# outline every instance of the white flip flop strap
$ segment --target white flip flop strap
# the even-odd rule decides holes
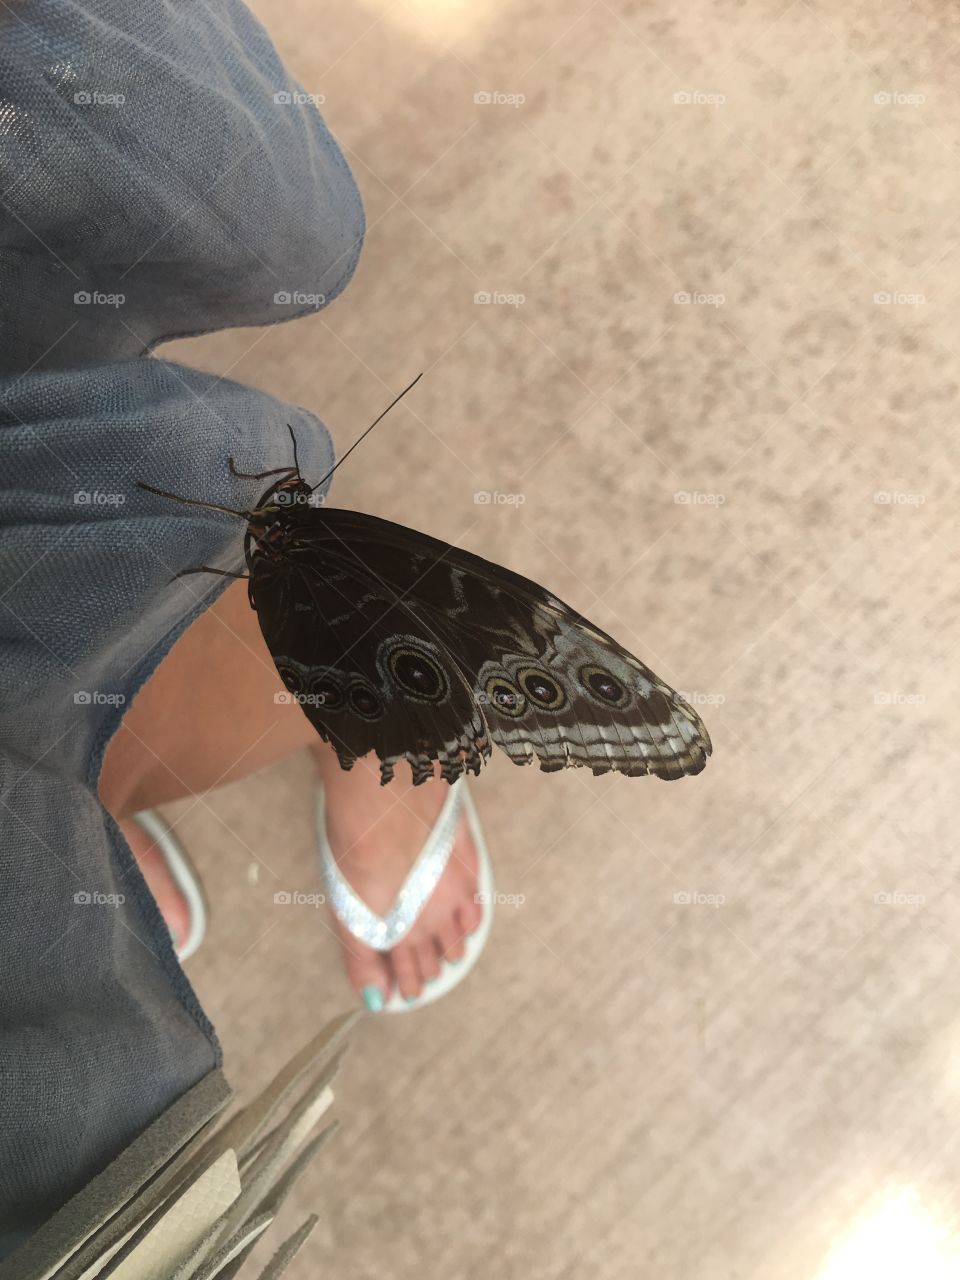
[[[437,886],[452,853],[462,804],[461,779],[451,785],[438,819],[388,913],[381,917],[362,901],[342,875],[333,855],[321,823],[321,857],[330,905],[344,926],[359,940],[375,950],[385,951],[391,949],[409,931]]]

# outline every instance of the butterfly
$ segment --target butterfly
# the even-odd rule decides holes
[[[709,734],[693,707],[613,638],[535,582],[458,547],[376,516],[326,506],[315,494],[328,477],[311,487],[300,474],[294,437],[294,465],[253,474],[230,470],[246,479],[276,478],[250,512],[231,511],[247,520],[244,575],[202,566],[184,572],[210,572],[248,578],[249,598],[284,686],[347,770],[372,751],[379,757],[382,784],[390,782],[401,759],[410,764],[414,785],[438,773],[447,783],[479,770],[496,743],[518,766],[538,760],[544,772],[585,765],[597,775],[608,773],[676,779],[701,772],[712,749]],[[144,490],[193,505],[213,506],[142,484]],[[397,397],[347,453],[351,452],[401,396]]]

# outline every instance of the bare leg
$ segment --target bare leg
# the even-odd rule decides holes
[[[105,807],[120,821],[168,922],[179,928],[173,883],[137,828],[126,821],[135,812],[223,785],[307,746],[313,750],[326,789],[328,832],[333,851],[352,885],[376,912],[389,907],[442,804],[447,784],[435,782],[415,788],[401,777],[381,788],[378,770],[367,757],[346,773],[295,704],[274,699],[284,688],[263,640],[243,582],[235,584],[185,632],[138,695],[106,752],[99,791]],[[463,954],[463,937],[479,925],[481,910],[474,900],[477,880],[476,854],[464,821],[453,854],[435,894],[402,944],[389,953],[371,952],[336,924],[351,985],[375,1009],[395,985],[410,999],[439,971],[440,957],[456,960]]]
[[[243,582],[229,588],[181,637],[134,701],[107,750],[100,781],[100,798],[115,818],[226,784],[314,742],[317,736],[297,705],[273,700],[284,690],[251,608]]]

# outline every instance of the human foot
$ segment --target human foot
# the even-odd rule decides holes
[[[314,750],[325,789],[327,839],[341,873],[357,895],[375,914],[387,914],[436,822],[448,794],[448,784],[434,780],[415,788],[396,779],[389,787],[380,787],[379,772],[361,759],[350,772],[342,771],[331,749],[321,745]],[[465,957],[465,939],[479,927],[484,911],[478,899],[478,856],[466,812],[461,809],[453,850],[437,885],[412,927],[390,951],[377,951],[357,939],[331,911],[333,925],[341,943],[348,980],[370,1011],[381,1011],[395,989],[410,1003],[418,998],[428,983],[439,977],[444,960],[455,964]]]

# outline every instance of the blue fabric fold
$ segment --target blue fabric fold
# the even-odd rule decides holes
[[[174,504],[137,488],[138,479],[198,499],[247,510],[265,485],[230,475],[227,458],[254,472],[289,462],[293,426],[304,475],[322,476],[333,463],[330,437],[316,416],[249,388],[146,354],[169,336],[287,319],[328,304],[348,283],[364,238],[362,205],[348,168],[316,109],[285,71],[263,30],[239,2],[28,0],[0,13],[0,847],[0,1254],[8,1252],[106,1164],[176,1098],[221,1061],[216,1037],[174,955],[169,936],[125,842],[96,797],[103,751],[137,692],[182,632],[226,587],[227,579],[173,576],[198,563],[240,568],[245,522],[222,513]]]

